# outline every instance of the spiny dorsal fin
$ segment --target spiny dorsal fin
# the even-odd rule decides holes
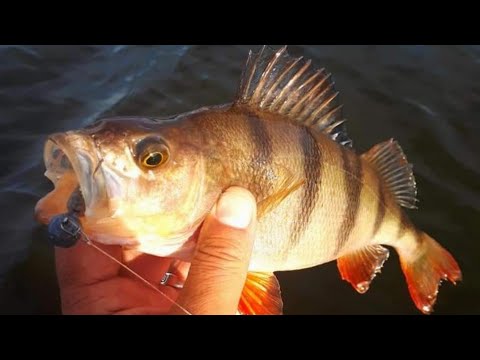
[[[375,166],[381,177],[400,205],[407,208],[416,209],[416,203],[417,201],[416,196],[417,192],[415,179],[413,173],[411,164],[409,164],[399,144],[392,139],[373,146],[368,152],[361,155]]]
[[[235,103],[263,111],[282,115],[293,121],[320,131],[328,135],[337,142],[348,147],[352,147],[352,142],[347,135],[342,112],[342,106],[338,100],[338,94],[335,90],[331,75],[323,69],[317,71],[311,67],[311,60],[306,61],[302,57],[296,58],[289,55],[284,47],[276,51],[264,45],[258,53],[250,53],[245,67],[242,76],[238,94]]]

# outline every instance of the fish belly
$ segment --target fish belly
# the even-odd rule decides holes
[[[378,177],[368,164],[350,150],[346,153],[339,146],[328,143],[318,145],[323,155],[321,167],[314,191],[309,195],[310,201],[306,204],[304,186],[291,193],[276,207],[259,220],[250,269],[256,271],[281,271],[296,270],[316,266],[331,261],[367,245],[381,243],[390,217],[388,210],[384,217],[382,230],[374,234],[375,217],[379,207],[378,185],[379,181]],[[312,202],[314,203],[313,211],[307,211]]]
[[[335,244],[331,235],[336,229],[338,225],[333,217],[331,219],[325,218],[315,224],[309,225],[297,243],[292,241],[292,232],[295,227],[295,217],[292,210],[297,208],[302,196],[301,188],[291,194],[278,206],[258,221],[256,235],[250,266],[250,271],[263,271],[267,272],[295,270],[323,264],[333,259]],[[319,220],[316,215],[312,221]]]

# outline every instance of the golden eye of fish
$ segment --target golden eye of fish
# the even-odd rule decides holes
[[[167,149],[165,148],[164,148],[159,150],[146,152],[142,157],[141,160],[141,164],[146,168],[155,168],[163,164],[168,160],[169,154]]]

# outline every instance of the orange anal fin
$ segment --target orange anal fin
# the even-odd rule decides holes
[[[462,279],[461,270],[452,255],[428,235],[423,232],[420,237],[421,243],[416,253],[399,251],[401,266],[405,276],[410,294],[417,308],[425,314],[430,314],[433,310],[433,306],[436,302],[439,286],[443,280],[448,280],[454,284]]]
[[[347,281],[361,294],[365,293],[369,288],[371,282],[380,271],[385,261],[388,259],[389,251],[381,245],[371,245],[341,257],[337,259],[337,265],[341,275],[342,279]]]
[[[245,284],[238,307],[238,312],[243,315],[281,315],[283,310],[283,304],[279,282],[273,273],[249,272]]]

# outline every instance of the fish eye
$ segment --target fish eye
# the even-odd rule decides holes
[[[134,153],[138,163],[141,168],[148,169],[153,169],[158,167],[166,163],[170,156],[170,152],[168,146],[162,138],[155,136],[150,136],[143,139],[136,144],[135,143]]]
[[[142,140],[136,144],[135,148],[135,152],[139,166],[145,169],[153,169],[158,167],[164,164],[168,161],[170,154],[169,149],[166,144],[161,138],[157,137],[147,137]]]
[[[167,148],[157,150],[153,151],[148,151],[142,156],[141,163],[145,168],[154,168],[159,166],[163,164],[167,161],[169,155],[168,150]]]

